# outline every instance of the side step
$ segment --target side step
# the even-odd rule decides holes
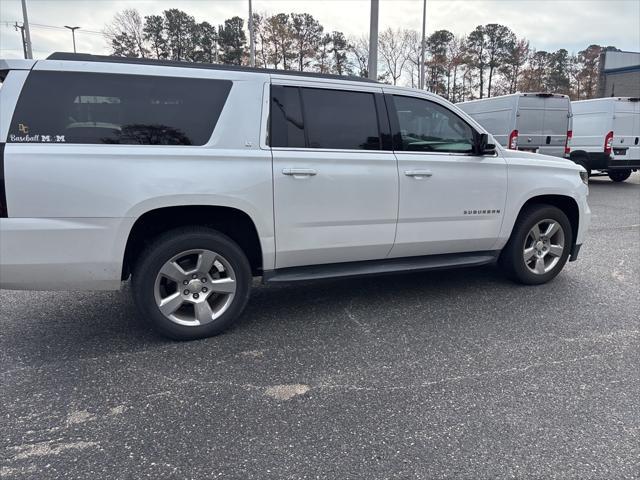
[[[285,268],[263,272],[263,283],[283,283],[333,278],[354,277],[358,276],[432,270],[485,265],[495,262],[500,252],[496,251],[436,255],[367,261],[339,263]]]

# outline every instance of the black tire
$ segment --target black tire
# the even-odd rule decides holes
[[[193,227],[186,227],[167,232],[158,238],[142,253],[133,270],[132,285],[134,299],[142,318],[148,321],[157,332],[174,340],[190,340],[217,335],[227,329],[238,319],[245,307],[249,298],[252,279],[251,269],[246,256],[239,246],[228,237],[212,229]],[[229,304],[220,316],[209,323],[202,325],[181,325],[171,320],[160,311],[155,299],[156,279],[165,262],[180,254],[195,249],[205,249],[220,254],[232,268],[235,276],[235,292]],[[180,284],[177,289],[183,289]]]
[[[608,170],[608,175],[611,180],[615,182],[622,182],[628,179],[632,173],[631,169],[617,169],[615,170]]]
[[[557,276],[568,260],[573,240],[573,233],[571,225],[565,213],[553,205],[537,204],[525,208],[520,214],[514,226],[510,239],[500,255],[499,264],[508,277],[517,282],[530,285],[542,284],[548,282]],[[542,274],[533,273],[527,266],[524,259],[524,247],[530,231],[535,225],[546,219],[553,220],[559,223],[564,233],[564,248],[557,263],[549,272]]]

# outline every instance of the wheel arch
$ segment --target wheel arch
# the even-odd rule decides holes
[[[522,214],[524,210],[533,205],[550,205],[559,208],[568,217],[572,230],[572,249],[576,243],[579,226],[580,210],[577,202],[572,196],[553,194],[546,194],[542,195],[539,195],[529,198],[521,207],[516,218],[516,221]],[[513,233],[513,225],[512,227],[509,236]]]
[[[247,256],[253,274],[258,275],[262,273],[263,267],[263,250],[255,223],[247,213],[237,208],[225,206],[197,205],[180,205],[160,207],[147,211],[138,217],[130,229],[125,246],[121,276],[121,280],[126,280],[131,274],[132,268],[143,249],[154,239],[159,235],[176,228],[192,225],[209,227],[226,235],[238,244]]]

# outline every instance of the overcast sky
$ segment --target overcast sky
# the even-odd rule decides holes
[[[447,29],[457,34],[469,33],[477,24],[498,23],[507,25],[519,36],[529,39],[532,46],[540,50],[566,49],[573,53],[591,44],[612,45],[624,50],[640,51],[640,0],[427,0],[427,30]],[[134,1],[100,0],[28,0],[29,21],[32,25],[32,41],[35,58],[42,58],[54,51],[72,51],[71,32],[59,28],[66,25],[83,27],[76,32],[78,51],[92,53],[109,53],[107,42],[100,33],[116,12],[126,8],[137,8],[142,15],[158,14],[168,8],[178,8],[195,17],[197,21],[207,21],[216,25],[235,15],[247,18],[248,0],[140,0]],[[254,11],[262,13],[297,12],[308,12],[318,19],[327,30],[339,30],[348,35],[360,36],[367,33],[369,26],[369,0],[253,0]],[[380,29],[404,27],[420,31],[422,0],[380,0]],[[13,29],[13,22],[22,20],[20,0],[0,0],[0,57],[22,58],[20,34]]]

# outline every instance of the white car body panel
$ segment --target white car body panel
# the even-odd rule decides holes
[[[232,79],[233,85],[212,137],[204,146],[161,146],[7,143],[4,150],[4,175],[9,218],[0,218],[0,288],[25,289],[116,289],[120,287],[126,243],[134,223],[144,214],[163,207],[198,205],[230,207],[246,213],[255,225],[261,245],[263,270],[309,265],[423,255],[500,249],[505,245],[521,206],[533,196],[550,194],[574,197],[580,209],[578,243],[582,243],[590,219],[586,200],[587,188],[579,178],[580,167],[568,161],[497,148],[496,156],[477,156],[378,151],[271,148],[266,145],[270,83],[381,92],[381,85],[250,72],[109,63],[48,60],[35,62],[34,69]],[[5,142],[17,98],[28,70],[12,70],[0,93],[1,142]],[[439,97],[409,89],[384,86],[385,92],[417,96],[438,102],[462,116],[477,130],[484,131],[473,119]],[[427,166],[433,171],[433,177],[422,179],[405,177],[404,170]],[[316,169],[316,176],[299,178],[281,174],[284,168]],[[473,209],[500,209],[500,214],[473,217],[462,212]]]
[[[273,180],[276,240],[276,268],[378,259],[385,258],[393,246],[398,208],[398,182],[396,160],[392,151],[319,149],[311,148],[273,148]],[[310,80],[292,82],[290,78],[274,77],[272,84],[328,89],[345,87],[341,82],[321,82]],[[382,93],[381,86],[360,82],[352,82],[349,90],[371,93]],[[283,170],[292,168],[314,170],[315,176],[283,175]]]

